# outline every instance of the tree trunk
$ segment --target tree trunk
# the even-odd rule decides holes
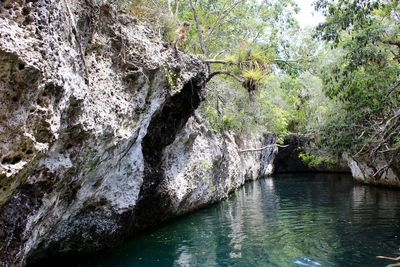
[[[168,0],[167,3],[169,12],[171,16],[174,16],[172,9],[172,0]]]
[[[196,25],[197,31],[198,36],[201,50],[205,57],[208,59],[208,52],[207,54],[205,43],[201,26],[198,16],[197,11],[194,5],[192,0],[188,0],[193,13],[193,17]]]

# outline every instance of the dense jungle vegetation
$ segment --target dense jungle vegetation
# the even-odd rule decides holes
[[[326,20],[314,28],[301,28],[294,16],[299,9],[295,1],[287,0],[134,0],[117,2],[121,8],[155,26],[161,38],[172,44],[176,37],[176,31],[183,22],[190,22],[191,26],[181,49],[188,53],[200,55],[208,64],[213,77],[208,84],[208,97],[201,110],[208,118],[214,128],[219,131],[234,131],[240,134],[249,134],[266,130],[275,132],[281,142],[288,133],[297,133],[305,135],[311,139],[316,147],[322,147],[333,156],[348,152],[355,156],[366,156],[385,159],[388,164],[379,171],[389,167],[400,153],[400,27],[399,1],[347,0],[319,0],[314,3],[314,8],[324,14]]]

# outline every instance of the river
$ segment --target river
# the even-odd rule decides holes
[[[375,258],[377,255],[392,256],[400,256],[400,191],[362,185],[353,182],[350,176],[342,174],[292,174],[268,178],[248,183],[224,201],[173,221],[150,233],[144,234],[120,247],[110,252],[89,260],[79,266],[101,267],[162,266],[241,266],[341,266],[345,267],[366,266],[385,266],[392,262]]]

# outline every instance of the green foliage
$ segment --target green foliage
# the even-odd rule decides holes
[[[181,82],[181,80],[178,76],[172,69],[168,68],[168,66],[164,65],[163,68],[165,77],[170,88],[175,91],[178,92],[180,91],[180,88],[178,88],[177,83]]]
[[[289,134],[288,128],[290,117],[289,111],[282,108],[277,105],[274,105],[267,100],[264,99],[263,107],[263,111],[262,120],[265,128],[276,134],[278,143],[283,143],[285,136]]]
[[[288,116],[286,110],[272,104],[263,104],[263,100],[257,93],[250,96],[244,92],[240,85],[232,82],[230,78],[225,78],[216,79],[216,83],[209,83],[209,92],[207,101],[203,105],[203,111],[207,116],[213,127],[220,131],[232,130],[242,134],[269,130],[277,132],[282,138],[287,132],[287,123],[288,119],[279,115],[284,114]],[[230,41],[223,35],[218,36],[218,43],[224,41],[223,46],[218,46],[218,50],[213,50],[209,40],[207,43],[207,48],[210,54],[216,54],[221,51],[221,48],[227,48],[222,52],[220,57],[224,59],[228,64],[212,66],[216,70],[227,70],[241,77],[244,81],[242,85],[249,91],[261,90],[261,94],[266,95],[267,90],[271,92],[273,90],[266,87],[271,80],[272,65],[277,55],[276,45],[274,43],[276,39],[269,40],[268,34],[262,37],[262,42],[257,42],[260,32],[251,39],[245,39],[239,35],[230,37],[236,37],[236,40]],[[267,31],[273,27],[277,27],[278,23],[265,24],[266,18],[263,18],[263,26],[257,30],[263,31]],[[217,24],[215,26],[221,31],[232,28],[233,25],[226,25],[226,28]],[[241,21],[243,13],[237,13],[238,17],[231,19]],[[239,24],[234,26],[236,31],[240,30]],[[202,20],[204,28],[209,23]],[[228,1],[224,1],[226,5],[233,4]],[[264,9],[271,9],[265,3]],[[244,10],[242,6],[238,5],[238,9]],[[255,16],[260,15],[253,9]],[[254,1],[250,1],[244,5],[247,5]],[[243,27],[247,32],[249,28]],[[269,114],[274,114],[273,119]],[[233,12],[231,16],[237,16]]]
[[[292,16],[295,4],[292,0],[274,1],[269,1],[247,0],[242,1],[232,0],[204,0],[202,1],[194,1],[200,21],[201,22],[207,50],[211,58],[218,56],[224,56],[232,53],[244,43],[250,43],[254,44],[261,43],[268,43],[275,47],[279,41],[275,38],[277,32],[284,28],[288,28],[294,26],[295,22]],[[181,21],[191,21],[194,26],[193,15],[185,0],[178,1],[179,9],[177,16]],[[192,27],[189,33],[189,50],[195,53],[201,53],[201,51],[197,37],[196,27]]]
[[[340,114],[329,120],[321,130],[322,131],[320,140],[336,151],[352,150],[356,151],[363,147],[376,146],[391,147],[395,144],[394,134],[397,128],[398,121],[388,119],[395,115],[400,105],[400,96],[398,91],[393,92],[398,81],[400,72],[399,62],[394,57],[399,53],[397,43],[399,39],[400,30],[398,26],[399,5],[398,1],[373,1],[347,0],[339,3],[335,1],[321,0],[316,4],[327,16],[326,22],[319,26],[317,36],[329,43],[334,50],[335,58],[321,69],[321,75],[323,79],[324,91],[329,98],[340,103]],[[394,124],[390,127],[386,127],[385,124]]]
[[[261,85],[259,94],[249,96],[239,85],[225,79],[218,79],[209,85],[209,93],[206,101],[201,108],[211,123],[214,129],[221,131],[229,130],[234,131],[240,134],[263,132],[267,131],[274,132],[278,137],[278,142],[283,142],[284,137],[290,133],[309,132],[318,130],[321,124],[325,122],[329,116],[329,110],[336,108],[324,95],[322,91],[322,83],[320,79],[309,73],[304,73],[297,77],[280,73],[270,75],[265,83]]]
[[[239,61],[235,55],[233,54],[228,54],[230,55],[226,55],[224,59],[227,63],[229,65],[237,65]]]
[[[337,164],[337,161],[329,156],[321,155],[317,155],[309,153],[300,153],[299,156],[300,159],[307,165],[311,167],[317,167],[325,165],[332,165],[330,166]]]
[[[322,11],[326,17],[326,21],[318,26],[317,36],[326,41],[332,41],[333,45],[338,45],[341,41],[342,33],[350,31],[363,31],[373,24],[375,19],[372,15],[373,11],[380,8],[380,1],[370,0],[345,0],[340,2],[329,0],[318,0],[316,3],[316,8]]]
[[[265,79],[265,75],[264,71],[258,68],[254,68],[256,69],[245,69],[243,72],[243,76],[246,80],[250,80],[253,81],[258,84],[262,84]]]
[[[375,151],[385,151],[396,153],[400,152],[400,120],[398,115],[400,104],[399,84],[400,70],[400,33],[399,20],[400,14],[399,1],[369,0],[317,0],[315,6],[325,14],[326,20],[318,26],[315,32],[300,30],[292,15],[298,9],[292,0],[277,1],[242,0],[211,0],[193,1],[198,14],[200,25],[197,29],[192,10],[186,0],[136,0],[126,1],[112,0],[122,8],[152,25],[163,39],[169,42],[174,42],[177,27],[184,21],[189,21],[193,26],[188,30],[186,51],[193,54],[203,54],[198,38],[198,29],[203,34],[209,59],[221,59],[225,64],[212,64],[211,72],[230,73],[231,77],[216,76],[208,85],[208,98],[201,106],[201,110],[210,122],[213,128],[219,131],[234,131],[241,134],[270,131],[276,133],[280,142],[289,133],[303,133],[314,138],[316,146],[327,147],[335,155],[347,151],[356,151],[365,147],[373,147]],[[330,164],[330,157],[302,154],[301,158],[310,164]],[[172,89],[177,91],[178,78],[173,71],[165,67],[165,78]],[[237,82],[232,77],[242,82]]]
[[[220,132],[227,131],[233,131],[239,134],[250,134],[258,131],[260,128],[258,124],[259,120],[259,112],[258,103],[253,101],[255,98],[250,98],[247,92],[239,85],[232,81],[219,79],[209,83],[209,92],[206,101],[202,103],[200,110],[208,119],[214,129]]]
[[[227,56],[227,69],[234,73],[241,76],[245,81],[241,84],[250,92],[259,89],[261,85],[265,84],[269,75],[271,71],[271,66],[274,59],[276,57],[275,50],[269,46],[253,45],[243,42],[232,54]]]

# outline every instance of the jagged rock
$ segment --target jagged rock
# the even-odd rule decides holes
[[[205,95],[204,84],[206,69],[201,60],[171,49],[146,26],[126,14],[116,12],[105,0],[67,1],[45,0],[27,1],[0,1],[0,229],[0,262],[5,266],[18,266],[46,257],[68,254],[88,253],[114,246],[141,229],[156,225],[167,219],[222,199],[246,180],[270,173],[275,149],[239,154],[239,147],[253,146],[257,147],[274,142],[274,136],[244,139],[235,138],[230,134],[223,136],[213,132],[205,121],[199,123],[190,117]]]
[[[389,186],[400,187],[400,164],[397,158],[395,160],[392,164],[388,164],[389,160],[387,160],[380,158],[376,158],[372,160],[365,156],[363,157],[356,157],[346,154],[344,156],[348,163],[349,168],[351,169],[352,175],[356,180],[363,183],[380,185]]]
[[[170,196],[171,201],[169,210],[173,210],[176,214],[186,213],[204,205],[215,202],[227,197],[229,193],[244,184],[246,180],[253,180],[266,175],[271,175],[273,170],[271,164],[278,148],[273,147],[260,151],[245,153],[239,152],[243,148],[259,148],[265,145],[276,143],[275,136],[271,134],[260,137],[249,137],[243,138],[235,137],[233,133],[218,134],[214,132],[205,120],[201,125],[191,118],[184,129],[180,132],[173,143],[164,149],[163,166],[165,178],[160,185]]]

